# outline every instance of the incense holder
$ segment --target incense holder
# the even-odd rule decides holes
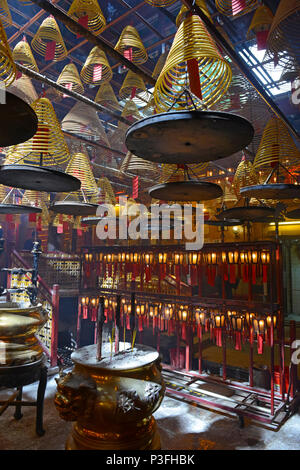
[[[102,346],[102,359],[98,361],[96,357],[96,345],[86,346],[74,352],[71,357],[75,365],[73,371],[57,380],[57,392],[55,398],[55,405],[61,417],[67,421],[75,421],[70,435],[66,443],[66,450],[160,450],[160,440],[155,420],[152,415],[159,407],[164,395],[165,387],[161,373],[160,357],[157,351],[144,345],[136,345],[133,349],[129,343],[121,343],[119,352],[111,355],[111,345],[105,342]]]

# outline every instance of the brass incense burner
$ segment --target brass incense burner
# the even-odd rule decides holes
[[[44,325],[47,320],[47,314],[43,309],[41,304],[33,305],[29,303],[0,302],[0,366],[13,366],[31,363],[37,361],[42,358],[43,350],[41,345],[35,335],[38,330]]]
[[[159,355],[157,351],[144,345],[136,345],[133,349],[129,343],[120,343],[118,353],[112,354],[114,344],[102,343],[102,358],[97,361],[96,345],[86,346],[74,352],[71,357],[75,364],[74,370],[58,380],[57,391],[55,399],[55,405],[61,417],[67,421],[76,421],[66,444],[66,450],[151,450],[160,449],[160,439],[152,413],[158,409],[163,398],[165,388],[161,374],[161,368]]]

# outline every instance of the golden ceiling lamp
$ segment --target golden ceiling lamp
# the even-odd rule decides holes
[[[62,86],[66,87],[68,89],[81,94],[84,92],[84,88],[79,75],[77,68],[74,63],[70,63],[65,66],[59,76],[57,80],[57,83]]]
[[[119,95],[121,99],[125,99],[129,98],[131,99],[135,98],[136,95],[144,94],[145,97],[147,93],[147,90],[144,81],[136,74],[130,70],[127,74],[121,87],[119,91]]]
[[[106,25],[106,21],[101,9],[97,0],[74,0],[70,7],[68,11],[68,15],[80,24],[86,28],[91,31],[96,35],[98,35],[102,32]],[[66,27],[77,35],[77,32],[73,31],[69,26]]]
[[[266,49],[267,39],[274,17],[272,11],[265,5],[259,5],[254,14],[247,33],[247,38],[249,39],[256,35],[258,50]]]
[[[177,0],[145,0],[145,2],[152,6],[157,7],[166,7],[172,5]]]
[[[159,173],[159,169],[157,164],[145,160],[136,156],[129,151],[128,151],[122,162],[120,168],[120,172],[124,174],[130,173],[135,175],[142,176],[151,176],[151,178],[158,177]]]
[[[90,52],[81,70],[80,75],[83,81],[88,84],[99,85],[105,82],[108,82],[112,79],[113,73],[106,56],[105,52],[101,50],[98,46],[95,46]]]
[[[16,80],[10,85],[6,89],[11,92],[26,102],[26,103],[31,104],[37,99],[38,99],[38,96],[31,79],[27,76],[23,74],[22,75],[22,76]]]
[[[79,135],[81,135],[87,138],[104,144],[110,146],[108,138],[101,122],[98,117],[96,110],[82,102],[77,102],[62,120],[62,130]]]
[[[42,23],[35,34],[32,40],[31,45],[32,49],[36,51],[39,55],[43,56],[45,60],[56,62],[65,59],[67,55],[67,50],[62,36],[58,25],[56,21],[53,16],[48,16]]]
[[[53,107],[50,101],[44,97],[39,98],[31,105],[38,117],[38,128],[36,134],[29,140],[15,146],[9,147],[8,153],[19,155],[23,157],[24,161],[28,160],[34,165],[39,165],[42,159],[42,164],[53,166],[63,164],[69,160],[69,151],[66,143]]]
[[[215,5],[218,11],[227,16],[233,16],[235,17],[243,15],[251,11],[259,5],[258,0],[215,0]]]
[[[132,62],[136,64],[141,64],[145,63],[148,59],[148,55],[146,50],[142,42],[139,34],[137,30],[133,26],[129,25],[124,28],[116,45],[114,50],[116,50],[125,57]]]
[[[234,176],[233,183],[232,183],[238,197],[239,197],[241,188],[247,186],[258,184],[259,180],[259,174],[254,170],[253,165],[251,161],[247,160],[245,156],[243,156],[242,159],[237,168]]]
[[[226,92],[231,82],[232,74],[229,64],[221,55],[217,47],[200,18],[196,15],[192,15],[185,19],[179,27],[168,55],[166,62],[156,83],[154,93],[154,97],[158,111],[163,112],[169,110],[172,105],[176,109],[195,109],[194,104],[187,99],[183,91],[188,88],[200,101],[197,105],[204,109],[209,108],[219,101]]]
[[[114,109],[119,109],[120,107],[119,103],[116,97],[112,87],[109,82],[104,82],[106,83],[101,84],[99,88],[95,98],[95,102],[103,106],[107,106]]]
[[[267,40],[267,44],[268,54],[274,57],[274,61],[287,69],[293,68],[295,61],[299,63],[299,54],[300,50],[299,41],[300,4],[299,0],[281,0],[276,12]]]
[[[14,81],[16,77],[16,67],[13,58],[11,50],[7,40],[7,36],[4,28],[0,20],[0,80],[4,81],[6,86],[10,85]]]
[[[0,0],[0,10],[1,20],[4,26],[6,27],[11,25],[12,23],[12,19],[11,15],[7,2],[7,0]]]
[[[184,5],[183,4],[176,18],[176,25],[178,29],[183,20],[185,20],[188,15],[190,14],[190,10]],[[195,3],[207,17],[211,22],[213,22],[212,18],[207,7],[206,0],[196,0]]]
[[[98,187],[91,168],[90,161],[88,156],[85,152],[81,151],[76,153],[72,155],[68,164],[66,168],[66,173],[76,177],[81,181],[81,189],[87,196],[91,196],[98,193]]]
[[[18,62],[28,68],[37,72],[39,72],[39,70],[35,59],[32,53],[30,46],[25,37],[24,36],[23,40],[19,41],[14,48],[12,52],[12,55],[15,62]]]

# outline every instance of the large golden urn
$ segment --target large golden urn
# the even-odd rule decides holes
[[[55,404],[61,417],[65,420],[75,422],[66,444],[66,450],[160,450],[160,440],[155,420],[152,415],[159,407],[163,398],[165,388],[161,373],[160,357],[157,351],[144,345],[136,345],[133,349],[129,343],[120,343],[120,352],[112,354],[112,345],[105,342],[102,346],[102,359],[98,361],[96,357],[96,345],[86,346],[74,352],[71,357],[75,364],[73,371],[58,380]]]
[[[37,331],[44,325],[47,320],[47,314],[41,304],[33,305],[29,303],[5,302],[0,302],[0,366],[14,366],[36,362],[42,358],[43,354],[43,349],[36,335]]]

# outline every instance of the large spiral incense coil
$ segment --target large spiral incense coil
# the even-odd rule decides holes
[[[296,61],[299,68],[300,60],[299,31],[300,11],[300,4],[299,0],[281,0],[277,10],[268,36],[267,43],[268,54],[276,59],[276,62],[286,69],[290,69]]]
[[[5,82],[6,86],[10,85],[16,78],[16,67],[13,58],[11,50],[7,40],[7,36],[4,28],[0,20],[0,80]]]
[[[90,52],[84,64],[80,73],[82,80],[86,83],[95,85],[99,85],[104,82],[108,82],[112,79],[113,74],[112,70],[109,64],[105,53],[99,47],[95,46]]]
[[[141,119],[141,116],[137,106],[132,100],[127,100],[123,109],[121,116],[129,120],[130,120],[137,119],[135,120]]]
[[[174,104],[174,109],[194,109],[194,104],[191,102],[187,102],[186,95],[181,93],[188,87],[202,102],[201,107],[205,109],[210,107],[222,98],[226,92],[230,84],[232,76],[231,68],[228,63],[221,55],[216,45],[199,17],[194,15],[184,20],[181,24],[176,34],[168,56],[166,62],[156,83],[154,93],[154,97],[157,109],[160,113],[166,111]]]
[[[146,99],[147,94],[147,90],[144,82],[138,75],[131,71],[128,71],[128,72],[121,87],[119,91],[119,95],[121,99],[125,99],[130,98],[132,99],[137,95],[144,97],[144,95]]]
[[[176,25],[178,29],[180,25],[186,18],[190,13],[190,10],[184,5],[183,4],[176,18]],[[196,0],[195,3],[207,17],[211,22],[213,22],[212,18],[207,7],[206,0]]]
[[[110,146],[106,133],[101,122],[98,117],[97,113],[95,109],[81,102],[77,102],[62,120],[62,130],[78,135],[84,136],[84,137],[104,144]]]
[[[92,171],[89,158],[86,153],[82,152],[77,152],[71,156],[70,160],[66,168],[66,173],[76,177],[81,181],[81,189],[85,195],[90,196],[98,193],[98,187]]]
[[[263,169],[268,170],[275,165],[280,163],[286,167],[291,169],[300,168],[300,153],[291,136],[285,124],[277,117],[272,117],[269,121],[266,126],[256,155],[253,164],[255,170],[262,168]]]
[[[22,76],[16,80],[10,85],[6,89],[11,92],[15,95],[22,99],[24,101],[29,104],[32,104],[38,97],[37,93],[32,83],[32,80],[28,77],[26,75],[22,74]]]
[[[65,66],[59,76],[56,83],[62,86],[66,87],[66,88],[78,93],[82,93],[84,92],[84,88],[79,75],[77,68],[74,63],[70,63]]]
[[[106,21],[101,9],[99,5],[97,0],[74,0],[70,7],[68,11],[68,15],[80,24],[85,27],[91,31],[96,35],[98,35],[102,32],[106,25]],[[68,29],[76,34],[78,32],[73,31],[71,27],[67,26]]]
[[[145,0],[145,2],[152,6],[157,7],[166,7],[172,5],[177,0]]]
[[[237,17],[248,13],[258,6],[258,0],[245,0],[242,2],[239,0],[215,0],[215,5],[218,11],[227,16],[232,16]]]
[[[32,49],[45,58],[45,60],[51,60],[55,62],[62,60],[67,57],[67,50],[64,41],[57,23],[53,16],[48,16],[42,23],[35,34],[32,40],[31,45]]]
[[[240,190],[242,187],[254,185],[259,183],[259,178],[258,173],[254,170],[252,162],[248,161],[244,156],[238,166],[235,173],[233,181],[233,186],[238,198],[240,194]]]
[[[148,55],[146,50],[142,42],[139,34],[137,30],[133,26],[129,25],[124,28],[116,45],[114,50],[116,50],[125,57],[132,62],[136,64],[141,64],[145,63],[148,59]]]
[[[7,0],[0,0],[0,10],[1,20],[4,26],[7,27],[11,25],[12,21],[11,13],[10,12],[7,2]]]
[[[199,178],[205,176],[204,172],[208,165],[208,163],[201,163],[197,164],[191,164],[183,166],[174,164],[161,164],[161,172],[159,181],[162,183],[168,182],[185,181],[185,174],[188,173],[191,178],[194,179]]]
[[[145,160],[141,158],[136,156],[129,151],[128,151],[120,167],[120,172],[124,174],[130,173],[135,175],[142,176],[151,176],[151,178],[158,177],[159,173],[159,169],[157,164]]]
[[[255,11],[247,33],[247,38],[251,38],[254,34],[260,31],[269,30],[273,21],[274,17],[274,16],[271,10],[265,5],[260,5]]]
[[[97,184],[100,189],[100,196],[94,196],[91,200],[92,203],[96,203],[96,199],[99,197],[102,202],[108,203],[114,205],[117,203],[116,197],[115,196],[114,191],[109,180],[105,177],[103,177],[98,180]]]
[[[12,55],[15,62],[18,62],[25,66],[25,67],[35,71],[39,73],[39,70],[35,59],[32,53],[29,43],[24,39],[23,40],[18,42],[14,48],[12,52]]]
[[[101,84],[99,88],[95,98],[95,102],[103,106],[107,106],[114,109],[119,109],[120,107],[119,103],[113,90],[112,86],[107,82]]]
[[[38,118],[38,128],[36,133],[32,138],[25,142],[8,148],[8,154],[15,155],[16,161],[22,156],[24,163],[29,163],[35,165],[39,165],[56,166],[66,162],[69,160],[69,151],[66,143],[53,107],[50,101],[44,97],[38,99],[31,105],[35,112]]]

